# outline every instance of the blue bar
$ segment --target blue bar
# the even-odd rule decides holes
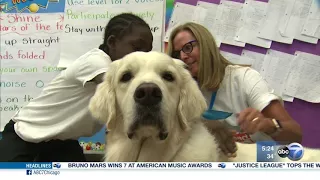
[[[52,164],[51,162],[43,163],[27,162],[0,162],[0,169],[52,169]]]
[[[279,157],[277,153],[277,145],[280,144],[274,141],[260,141],[258,142],[257,143],[257,162],[279,162]]]

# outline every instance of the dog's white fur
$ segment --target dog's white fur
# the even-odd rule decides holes
[[[107,140],[107,148],[105,161],[120,162],[130,162],[134,161],[143,162],[167,162],[171,161],[180,162],[205,162],[236,161],[241,162],[256,161],[256,144],[238,144],[237,158],[228,159],[220,150],[214,136],[211,135],[199,118],[207,107],[206,102],[197,85],[189,73],[185,68],[185,64],[181,61],[173,59],[163,53],[153,52],[146,53],[142,52],[136,52],[130,54],[119,60],[112,63],[109,70],[105,76],[105,80],[98,86],[95,94],[91,100],[89,108],[94,117],[106,123],[108,131]],[[140,115],[135,112],[136,104],[133,96],[136,88],[143,83],[155,83],[160,89],[163,96],[159,109],[164,127],[168,133],[168,137],[164,140],[160,140],[158,136],[160,130],[155,126],[141,126],[136,130],[132,139],[128,139],[128,134],[135,118]],[[319,159],[319,151],[314,150],[315,154],[307,150],[304,157],[306,161]],[[133,78],[127,82],[120,82],[121,76],[126,72],[132,72]],[[170,72],[174,78],[174,82],[169,82],[163,78],[163,72]]]

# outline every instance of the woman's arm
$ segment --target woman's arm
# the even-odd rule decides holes
[[[238,115],[238,122],[240,126],[241,130],[249,134],[253,134],[257,132],[263,132],[271,136],[275,140],[285,144],[295,142],[301,143],[302,139],[302,134],[300,126],[295,120],[293,120],[278,100],[270,101],[270,104],[265,107],[261,112],[256,109],[252,108],[248,108],[242,111]],[[281,127],[281,130],[277,132],[277,128],[272,119],[278,120]]]
[[[272,88],[268,84],[265,80],[258,72],[250,68],[245,72],[243,80],[241,84],[245,91],[246,102],[249,107],[241,111],[238,116],[238,122],[242,130],[247,133],[252,134],[258,132],[258,131],[263,132],[271,136],[274,140],[278,141],[282,141],[284,143],[298,142],[300,143],[302,139],[301,129],[298,123],[290,117],[290,116],[283,106],[281,98],[277,96]],[[282,130],[278,132],[280,133],[275,133],[277,129],[275,123],[273,119],[278,120]]]
[[[263,116],[270,119],[270,121],[273,117],[274,119],[278,120],[282,128],[280,132],[275,134],[272,138],[277,141],[285,141],[296,142],[301,143],[302,139],[302,131],[300,125],[294,120],[291,117],[281,104],[279,101],[272,101],[267,107],[262,110],[262,112]],[[273,123],[272,122],[271,127],[275,127]]]
[[[295,142],[301,143],[302,139],[302,134],[300,126],[295,120],[293,120],[278,100],[270,101],[270,104],[264,108],[261,112],[253,108],[248,108],[242,111],[238,115],[238,122],[242,131],[247,132],[245,133],[253,134],[257,132],[263,132],[269,135],[276,141],[281,142],[286,144],[290,143]],[[277,132],[277,128],[272,119],[278,120],[281,127],[281,130]]]

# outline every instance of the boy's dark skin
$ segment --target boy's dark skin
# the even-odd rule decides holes
[[[118,60],[119,59],[132,52],[139,51],[148,52],[152,50],[152,47],[153,37],[151,32],[150,29],[144,26],[135,26],[137,27],[132,27],[132,31],[130,35],[126,35],[120,39],[119,39],[112,35],[108,37],[107,41],[107,45],[109,50],[109,55],[112,61]],[[102,82],[104,75],[105,74],[101,74],[94,78],[94,81],[98,84]]]
[[[109,55],[112,61],[117,60],[130,53],[136,51],[142,51],[147,52],[152,50],[153,37],[150,29],[144,26],[137,26],[132,28],[132,33],[123,37],[119,39],[114,36],[109,36],[107,41],[107,45],[109,50]],[[227,126],[219,121],[215,121],[216,125],[210,131],[216,138],[220,148],[226,155],[231,156],[236,152],[236,145],[233,140],[233,136],[232,132],[228,130]],[[98,84],[103,81],[104,74],[101,74],[94,78],[94,81]]]

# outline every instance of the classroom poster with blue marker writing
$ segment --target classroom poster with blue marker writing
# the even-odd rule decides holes
[[[63,28],[63,20],[65,4],[65,0],[0,0],[0,44],[0,72],[1,76],[0,89],[0,132],[4,127],[14,114],[18,111],[31,100],[39,95],[42,90],[61,70],[56,66],[59,60],[60,50],[61,35]]]
[[[72,0],[66,1],[66,5],[64,19],[64,31],[62,35],[62,39],[61,58],[59,63],[59,67],[68,67],[73,61],[75,59],[91,49],[96,48],[103,42],[103,34],[106,25],[111,18],[121,13],[127,12],[128,13],[132,13],[144,19],[149,25],[153,35],[153,51],[162,51],[163,45],[161,38],[163,33],[165,22],[165,0],[108,0],[96,1],[90,0],[86,1],[80,0]],[[78,48],[73,48],[75,44],[79,44]]]

